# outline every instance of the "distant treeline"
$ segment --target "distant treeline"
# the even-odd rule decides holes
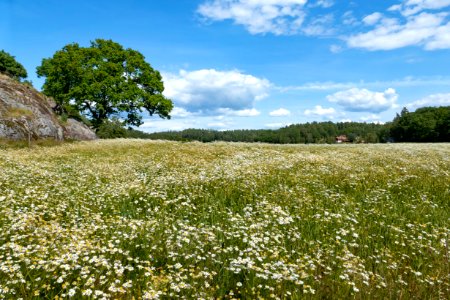
[[[204,142],[220,141],[241,142],[258,142],[284,144],[327,143],[335,143],[337,135],[346,135],[350,142],[361,142],[365,141],[375,143],[387,138],[383,132],[384,126],[375,124],[359,123],[353,122],[349,123],[313,122],[314,123],[299,124],[293,125],[275,130],[235,130],[221,131],[197,129],[188,129],[176,132],[162,132],[149,134],[149,138],[154,139],[163,139],[181,141],[189,141],[194,140]]]
[[[292,125],[275,130],[234,130],[222,131],[199,129],[188,129],[181,131],[174,131],[151,133],[146,133],[136,130],[121,130],[120,137],[173,140],[178,141],[195,141],[208,142],[219,141],[242,142],[258,142],[284,144],[335,143],[338,136],[346,136],[346,142],[353,143],[374,143],[397,142],[450,142],[450,106],[444,107],[427,107],[418,109],[414,112],[410,112],[405,108],[392,121],[385,124],[381,124],[350,122],[316,122]],[[106,134],[105,138],[110,138],[115,136]]]

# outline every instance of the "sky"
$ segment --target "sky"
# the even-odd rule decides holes
[[[44,58],[48,58],[67,44],[76,42],[83,46],[98,38],[109,39],[141,52],[150,64],[163,75],[165,94],[175,104],[170,121],[144,114],[144,123],[139,129],[149,132],[198,128],[221,130],[240,129],[274,129],[293,124],[320,121],[346,122],[350,121],[383,123],[392,120],[404,106],[412,111],[423,106],[450,106],[450,0],[345,0],[121,0],[0,0],[0,48],[14,56],[28,70],[29,78],[37,89],[41,89],[45,79],[36,77],[36,69]]]

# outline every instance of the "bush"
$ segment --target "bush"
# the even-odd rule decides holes
[[[27,72],[25,68],[19,63],[16,61],[14,56],[12,56],[8,53],[1,49],[0,54],[0,73],[4,74],[15,79],[19,81],[27,77]]]
[[[127,136],[127,130],[123,127],[123,123],[118,119],[116,118],[111,119],[113,120],[105,120],[98,128],[96,132],[97,136],[102,139],[124,138],[128,137]]]

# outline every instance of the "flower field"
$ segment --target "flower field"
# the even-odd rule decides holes
[[[450,144],[326,145],[277,145],[214,143],[210,144],[133,140],[106,140],[28,149],[0,149],[0,299],[54,299],[63,298],[84,299],[213,299],[233,298],[256,299],[450,299]]]

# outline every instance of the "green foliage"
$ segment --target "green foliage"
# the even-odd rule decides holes
[[[139,130],[134,130],[136,129],[129,128],[127,131],[127,138],[142,139],[149,139],[150,134]]]
[[[0,50],[0,73],[4,74],[15,79],[19,81],[27,77],[27,72],[25,68],[19,63],[16,61],[14,56],[12,56],[8,53],[3,50]]]
[[[23,80],[22,83],[23,84],[28,87],[31,88],[33,87],[33,84],[31,80]]]
[[[59,115],[61,121],[65,122],[70,118],[83,122],[83,117],[80,113],[75,107],[71,105],[64,104],[61,106],[58,105],[54,108],[53,108],[55,112]]]
[[[32,140],[29,142],[26,140],[16,140],[6,139],[0,138],[0,150],[11,149],[18,149],[38,147],[51,147],[60,146],[64,143],[69,143],[72,141],[60,141],[53,139],[44,139]]]
[[[414,112],[409,112],[405,107],[402,111],[400,115],[398,114],[390,126],[390,134],[395,141],[402,142],[450,142],[450,106],[445,107],[426,107],[418,109]]]
[[[38,77],[46,77],[43,89],[44,94],[53,97],[58,104],[57,108],[61,114],[73,109],[89,117],[94,127],[99,128],[105,120],[115,115],[126,115],[124,124],[138,126],[142,124],[141,112],[145,109],[150,115],[156,114],[163,118],[170,118],[169,114],[173,106],[172,102],[162,95],[164,88],[161,75],[148,64],[142,54],[132,49],[124,49],[121,45],[110,40],[97,39],[91,43],[91,47],[81,47],[76,43],[67,45],[55,53],[52,58],[43,59],[42,65],[37,68]]]
[[[6,113],[3,115],[7,118],[12,118],[29,117],[33,116],[33,112],[30,110],[26,108],[12,107],[10,107],[6,109]]]
[[[107,120],[102,123],[98,128],[96,132],[97,136],[100,138],[104,139],[123,138],[127,137],[127,131],[123,126],[123,122],[116,118],[111,119],[113,120]]]
[[[219,131],[199,129],[189,129],[178,132],[165,132],[148,134],[148,138],[155,139],[163,139],[180,141],[193,140],[204,142],[221,141],[246,142],[258,142],[282,144],[308,144],[313,143],[322,144],[329,143],[327,144],[335,143],[336,136],[341,135],[347,135],[352,142],[359,142],[374,143],[386,141],[386,133],[383,125],[351,122],[343,123],[321,122],[312,122],[314,123],[298,124],[292,125],[276,130],[241,130]]]

